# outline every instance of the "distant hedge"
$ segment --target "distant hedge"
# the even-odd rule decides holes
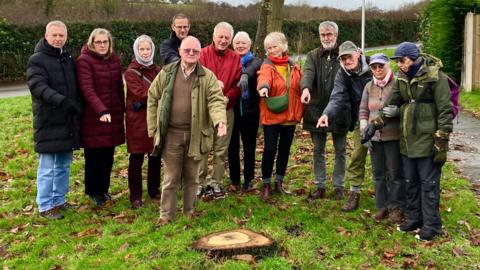
[[[147,34],[151,36],[156,44],[157,50],[154,61],[159,62],[159,56],[158,49],[161,41],[170,36],[169,22],[162,21],[152,22],[110,21],[111,22],[86,23],[82,22],[76,23],[68,23],[68,47],[73,56],[77,57],[90,32],[97,27],[103,27],[109,29],[114,37],[114,49],[121,57],[123,67],[127,66],[133,56],[132,46],[136,37],[142,34]],[[33,53],[35,45],[39,39],[43,37],[46,25],[18,25],[12,24],[3,19],[0,23],[0,81],[22,79],[25,75],[26,64],[30,55]],[[366,20],[366,40],[367,46],[376,46],[399,43],[405,40],[416,40],[417,32],[417,21],[406,20],[402,21],[385,19]],[[297,21],[284,21],[283,30],[289,40],[290,54],[305,53],[317,47],[319,43],[318,32],[318,25],[320,21],[301,22]],[[337,21],[340,29],[340,41],[351,40],[360,45],[360,21]],[[215,22],[195,22],[191,30],[192,34],[198,37],[204,45],[210,43]],[[233,24],[236,31],[242,30],[248,32],[253,40],[255,36],[257,23],[253,22],[246,22]]]
[[[450,75],[460,81],[463,58],[465,17],[468,12],[475,12],[480,6],[480,0],[431,0],[428,5],[420,21],[420,36],[425,52],[429,53],[441,59],[444,66],[443,70]]]

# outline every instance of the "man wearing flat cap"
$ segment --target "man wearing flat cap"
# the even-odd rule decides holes
[[[349,130],[353,132],[354,148],[347,168],[346,179],[350,179],[350,190],[348,200],[342,207],[342,211],[353,211],[358,208],[360,195],[360,189],[364,179],[365,171],[365,160],[368,149],[360,143],[360,134],[358,122],[358,115],[359,107],[364,87],[373,77],[368,65],[367,59],[362,53],[360,49],[351,41],[346,41],[339,46],[339,56],[341,68],[337,72],[334,83],[334,88],[330,97],[329,103],[318,120],[317,127],[328,127],[331,122],[342,115],[348,114],[350,125]]]
[[[406,183],[406,221],[399,226],[399,230],[405,232],[413,231],[420,228],[417,238],[424,240],[430,240],[441,233],[442,225],[439,210],[441,169],[446,159],[449,136],[452,130],[453,105],[450,99],[451,95],[447,76],[440,70],[443,66],[441,60],[433,56],[421,53],[416,45],[410,42],[403,42],[398,46],[392,59],[396,61],[399,68],[398,78],[392,89],[392,94],[386,105],[398,106],[401,112],[400,125],[400,151],[402,156],[403,170]],[[377,128],[382,127],[386,116],[384,111],[375,121]]]

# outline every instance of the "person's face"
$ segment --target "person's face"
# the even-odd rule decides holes
[[[182,19],[175,19],[174,22],[171,27],[172,27],[172,29],[175,33],[178,39],[179,38],[181,40],[188,36],[189,31],[190,27],[188,19],[184,18]]]
[[[397,65],[402,72],[407,73],[410,67],[413,63],[413,61],[408,57],[404,57],[396,59]]]
[[[236,52],[240,55],[242,56],[248,53],[250,49],[251,45],[249,41],[243,38],[237,38],[233,44],[233,47],[235,51]]]
[[[219,28],[213,36],[213,40],[215,48],[218,51],[223,51],[227,50],[229,45],[230,45],[232,37],[231,33],[228,29],[224,28]]]
[[[354,53],[341,56],[341,61],[346,70],[354,70],[358,67],[360,54],[358,52],[354,52]]]
[[[141,58],[146,61],[149,60],[152,54],[151,45],[149,42],[145,41],[144,41],[139,44],[138,51]]]
[[[107,35],[105,34],[97,34],[94,38],[93,43],[95,52],[100,55],[105,55],[107,54],[109,50],[110,42]]]
[[[333,28],[329,27],[322,27],[319,32],[320,38],[321,43],[324,48],[324,49],[329,50],[333,49],[335,46],[337,39],[338,34],[336,33],[335,32]]]
[[[370,68],[374,77],[379,80],[383,80],[386,76],[389,70],[388,66],[387,64],[375,63],[370,65]]]
[[[66,42],[67,38],[67,30],[63,26],[51,25],[48,29],[45,34],[45,38],[50,45],[55,48],[63,48]]]
[[[179,52],[182,62],[189,66],[195,65],[198,61],[200,57],[200,52],[201,48],[199,43],[194,40],[186,40],[188,41],[184,41],[179,49]]]
[[[268,55],[274,57],[279,58],[283,56],[283,49],[278,45],[275,44],[271,44],[267,46],[267,51]]]

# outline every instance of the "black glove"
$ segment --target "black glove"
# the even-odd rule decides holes
[[[65,98],[63,102],[62,102],[64,105],[66,109],[68,114],[73,115],[78,115],[81,113],[81,109],[79,105],[78,105],[70,99],[69,98]]]
[[[140,111],[142,108],[146,107],[146,104],[138,101],[134,101],[136,102],[133,102],[132,107],[133,111],[136,112]]]
[[[365,144],[367,142],[371,140],[371,139],[374,135],[377,129],[374,124],[370,123],[369,123],[364,130],[361,135],[361,144]]]
[[[450,134],[438,131],[435,133],[434,140],[435,140],[433,153],[434,151],[434,163],[441,166],[446,162],[447,156],[448,147],[449,135]]]

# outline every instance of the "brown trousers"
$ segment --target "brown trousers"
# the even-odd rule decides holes
[[[200,161],[196,161],[192,157],[188,157],[188,153],[190,140],[190,132],[179,131],[170,129],[166,136],[161,156],[162,156],[165,165],[164,172],[164,178],[162,186],[162,193],[160,209],[160,217],[166,219],[170,220],[175,218],[177,210],[177,192],[183,177],[183,186],[184,190],[183,203],[183,212],[186,214],[192,214],[194,210],[194,206],[197,189],[199,184],[198,179],[198,174]]]

